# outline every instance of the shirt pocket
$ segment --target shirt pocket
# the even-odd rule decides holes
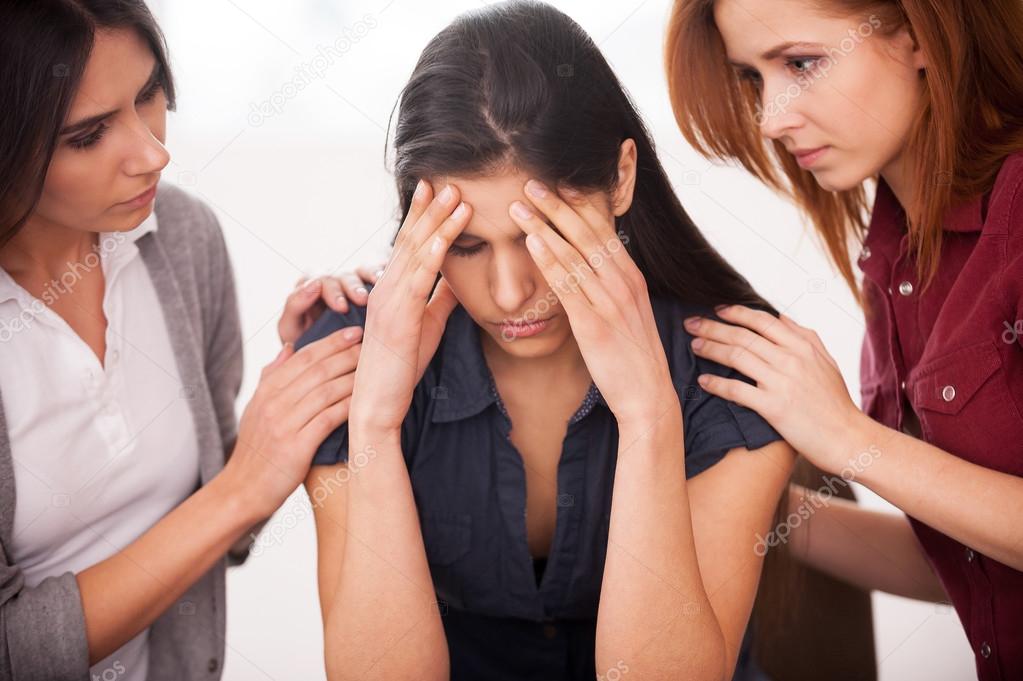
[[[959,349],[918,367],[909,383],[910,400],[920,420],[925,440],[943,449],[975,463],[1006,472],[1023,473],[1023,461],[1010,455],[1011,447],[1006,444],[1023,440],[1023,421],[1012,400],[998,349],[992,341],[986,340]]]
[[[471,544],[472,532],[472,516],[468,514],[454,513],[426,513],[420,520],[428,563],[440,566],[449,566],[469,552]]]

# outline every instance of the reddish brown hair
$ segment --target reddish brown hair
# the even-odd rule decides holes
[[[913,164],[916,205],[906,207],[910,240],[922,282],[930,282],[938,266],[944,217],[953,205],[990,191],[1004,158],[1023,147],[1023,2],[1014,0],[826,0],[819,5],[852,16],[877,16],[886,35],[907,27],[929,64],[923,79],[925,102],[908,138],[906,150]],[[865,186],[837,193],[821,188],[810,172],[800,168],[781,142],[762,139],[756,120],[761,104],[756,86],[739,78],[728,63],[724,44],[714,21],[714,0],[675,0],[669,24],[665,55],[670,97],[677,122],[686,140],[708,158],[737,161],[758,178],[791,198],[811,218],[834,264],[853,290],[858,293],[849,247],[862,241],[869,220]]]

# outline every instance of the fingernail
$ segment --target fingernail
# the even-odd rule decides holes
[[[413,199],[417,200],[421,199],[425,190],[425,185],[423,180],[419,180],[415,189]]]
[[[541,183],[535,180],[531,180],[527,182],[526,189],[529,194],[537,198],[545,198],[548,194],[547,188]]]
[[[315,290],[318,289],[321,283],[320,279],[314,279],[303,284],[303,289],[305,293],[310,293]]]
[[[526,220],[531,219],[534,214],[526,205],[518,201],[514,201],[511,207],[515,216],[521,219]]]
[[[335,299],[335,305],[339,307],[344,308],[344,312],[348,310],[348,302],[346,298],[343,294],[339,294]]]
[[[700,349],[704,344],[704,339],[700,338],[695,338],[691,344],[694,349]]]
[[[452,219],[458,220],[462,218],[465,214],[467,209],[464,202],[460,202],[452,214]]]
[[[724,304],[723,305],[719,305],[715,307],[715,311],[719,314],[726,311],[730,308],[730,305]]]
[[[355,293],[361,296],[368,295],[368,291],[365,287],[361,286],[360,286],[355,289]]]
[[[453,192],[450,185],[446,185],[438,197],[439,201],[443,203],[446,203],[450,201],[453,195]]]
[[[444,246],[444,242],[442,238],[436,235],[431,245],[430,252],[433,254],[437,254],[442,250]]]
[[[688,328],[694,329],[699,327],[700,323],[700,317],[690,317],[684,321],[684,325]]]
[[[698,382],[702,387],[706,387],[709,383],[710,379],[707,375],[700,375],[698,378]]]
[[[348,340],[354,340],[360,335],[362,331],[361,327],[353,327],[346,329],[343,333],[343,337]]]
[[[374,274],[375,278],[379,278],[383,276],[384,272],[384,269],[378,269]]]

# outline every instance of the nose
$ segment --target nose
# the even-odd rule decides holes
[[[490,279],[491,296],[496,305],[509,316],[514,316],[524,312],[523,308],[535,293],[537,286],[536,277],[542,276],[536,268],[524,245],[513,247],[502,253],[496,253],[492,261],[492,271]]]
[[[124,162],[125,173],[132,176],[139,176],[158,173],[164,169],[170,162],[170,154],[160,140],[154,135],[152,130],[140,120],[129,128],[130,139],[128,152]]]
[[[800,99],[803,93],[803,88],[794,81],[786,81],[771,87],[766,83],[762,94],[760,110],[757,114],[761,135],[768,139],[777,140],[803,124],[803,118],[799,111]]]

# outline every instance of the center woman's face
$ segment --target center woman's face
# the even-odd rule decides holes
[[[884,25],[879,15],[854,16],[822,13],[822,3],[808,0],[716,0],[714,8],[715,21],[726,47],[727,57],[740,74],[758,86],[761,99],[760,130],[764,137],[781,142],[826,190],[839,191],[849,189],[897,164],[915,119],[923,105],[923,58],[906,30]]]
[[[460,189],[462,200],[473,206],[472,218],[445,258],[441,271],[461,304],[481,329],[489,335],[503,351],[518,357],[533,358],[551,355],[571,339],[571,330],[563,308],[525,247],[525,234],[509,216],[509,207],[516,200],[531,205],[523,191],[529,176],[516,170],[506,172],[474,179],[451,177],[432,178],[433,186],[439,188],[450,182]]]

